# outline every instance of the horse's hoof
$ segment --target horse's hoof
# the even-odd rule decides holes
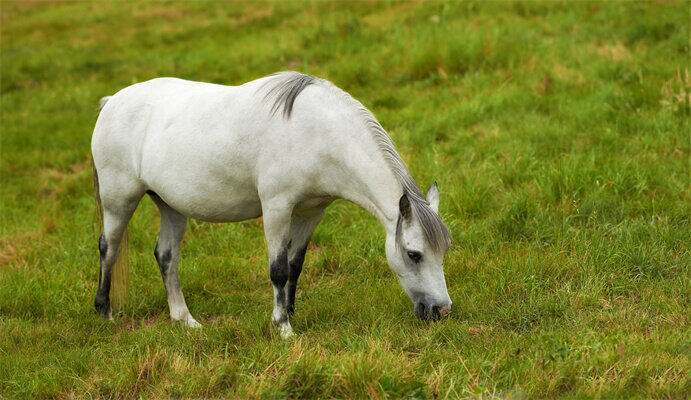
[[[197,329],[202,328],[202,325],[198,322],[192,317],[191,316],[186,319],[184,324],[188,327]]]
[[[100,312],[98,313],[101,319],[101,320],[108,321],[112,321],[114,320],[112,312],[112,309],[108,309],[104,312]]]
[[[280,325],[279,325],[278,329],[280,337],[284,340],[287,340],[295,336],[290,325],[285,323]]]
[[[104,320],[113,320],[112,312],[112,308],[110,307],[110,303],[108,299],[97,296],[94,303],[96,313]]]

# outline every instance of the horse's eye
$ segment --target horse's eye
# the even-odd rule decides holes
[[[417,263],[421,260],[422,256],[423,255],[419,252],[415,251],[407,251],[407,254],[411,260],[412,260],[416,263]]]

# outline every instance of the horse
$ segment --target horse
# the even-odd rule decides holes
[[[336,199],[345,199],[367,210],[380,222],[386,234],[385,251],[387,262],[412,302],[415,315],[425,321],[449,314],[452,302],[448,294],[442,263],[450,245],[450,233],[438,215],[440,193],[435,181],[424,196],[384,129],[366,107],[329,81],[293,71],[276,73],[235,87],[171,78],[157,78],[129,86],[103,99],[91,141],[97,207],[102,216],[102,232],[99,239],[100,270],[95,309],[103,318],[112,319],[110,291],[111,276],[129,220],[141,199],[148,194],[161,214],[160,232],[154,252],[166,291],[171,319],[192,327],[200,327],[186,305],[178,276],[180,248],[189,218],[213,222],[236,222],[262,216],[269,261],[269,276],[273,289],[272,322],[283,339],[294,335],[289,320],[294,311],[296,287],[311,236],[323,217],[327,206]]]

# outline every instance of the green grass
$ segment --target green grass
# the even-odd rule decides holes
[[[95,2],[1,3],[2,162],[0,276],[0,398],[181,397],[400,398],[512,397],[689,398],[690,343],[691,239],[689,81],[689,3],[316,3],[109,3]],[[191,221],[183,247],[180,276],[190,309],[205,328],[193,331],[169,322],[165,294],[153,255],[159,217],[152,201],[144,199],[130,225],[132,268],[130,302],[114,322],[100,321],[92,311],[97,282],[97,240],[90,172],[90,138],[99,99],[135,82],[165,75],[235,85],[286,68],[330,79],[371,108],[387,130],[422,188],[437,180],[441,189],[441,214],[455,239],[444,265],[454,309],[448,319],[428,324],[415,320],[411,304],[385,263],[383,233],[375,219],[351,204],[338,200],[328,211],[313,240],[298,289],[293,341],[280,341],[270,325],[271,292],[262,227],[258,220],[219,225]]]

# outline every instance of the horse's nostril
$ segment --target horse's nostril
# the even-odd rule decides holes
[[[425,320],[427,316],[427,310],[422,302],[416,303],[414,312],[415,313],[417,317],[423,320]]]
[[[422,302],[416,302],[414,308],[415,315],[419,318],[423,320],[437,320],[443,317],[449,313],[451,308],[450,304],[444,305],[438,305],[426,304]]]

